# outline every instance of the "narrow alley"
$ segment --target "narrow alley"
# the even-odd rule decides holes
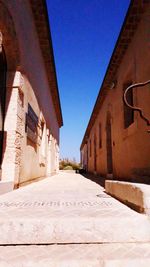
[[[0,267],[25,267],[38,266],[43,267],[47,266],[52,267],[99,267],[103,266],[111,267],[126,266],[146,267],[150,266],[150,221],[147,215],[137,213],[128,207],[105,193],[105,188],[79,174],[63,172],[59,174],[26,186],[6,194],[0,196]]]

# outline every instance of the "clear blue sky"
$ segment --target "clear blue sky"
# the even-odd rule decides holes
[[[73,159],[75,157],[78,162],[80,157],[79,154],[80,146],[92,111],[103,79],[114,47],[130,1],[128,0],[47,0],[48,9],[51,28],[52,38],[55,60],[58,83],[63,116],[64,125],[61,129],[60,140],[60,157]]]

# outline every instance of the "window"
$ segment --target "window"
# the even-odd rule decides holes
[[[99,123],[99,148],[102,148],[102,130],[101,123]]]
[[[134,121],[134,111],[130,108],[124,103],[124,128],[128,128]],[[130,89],[127,94],[127,101],[132,107],[133,105],[133,91],[134,90]],[[127,88],[128,87],[133,83],[131,82],[127,82],[129,83],[125,83],[123,87],[123,94]]]
[[[42,122],[41,120],[41,142],[40,146],[39,161],[40,165],[46,166],[44,165],[46,165],[46,161],[47,149],[46,151],[47,145],[47,138],[46,125],[43,120]]]
[[[91,138],[90,141],[90,158],[92,153],[91,152],[92,149],[91,148]]]

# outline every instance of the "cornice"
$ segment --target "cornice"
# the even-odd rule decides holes
[[[59,126],[60,128],[63,124],[62,114],[58,87],[56,72],[54,57],[50,28],[49,24],[48,13],[47,9],[46,2],[45,0],[29,0],[33,14],[33,16],[38,36],[41,50],[44,61],[48,79],[52,97],[55,110]]]
[[[132,0],[128,9],[127,15],[126,16],[122,27],[117,41],[113,52],[104,78],[97,98],[94,107],[87,127],[85,133],[84,137],[81,144],[80,150],[82,149],[85,143],[86,143],[92,127],[96,119],[99,112],[101,106],[109,91],[112,84],[113,83],[117,80],[116,77],[118,69],[126,52],[131,41],[136,31],[138,25],[142,17],[142,15],[145,11],[148,4],[149,5],[150,4],[150,0]]]

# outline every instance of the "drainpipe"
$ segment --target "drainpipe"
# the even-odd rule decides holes
[[[150,120],[148,118],[147,119],[143,113],[142,109],[136,106],[133,106],[128,103],[127,98],[127,93],[134,88],[139,87],[143,87],[147,85],[148,84],[150,84],[150,80],[147,81],[143,83],[138,83],[130,85],[125,91],[124,94],[123,99],[125,104],[130,108],[135,111],[139,112],[141,118],[145,121],[148,126],[150,126]],[[148,133],[150,133],[150,130],[147,130]]]

